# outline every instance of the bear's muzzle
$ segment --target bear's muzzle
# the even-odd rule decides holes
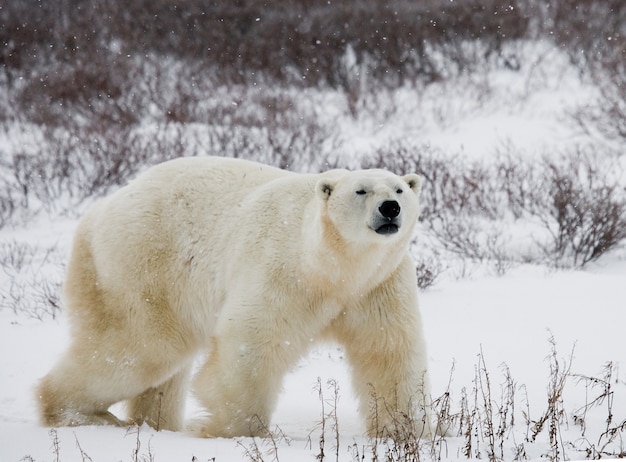
[[[394,200],[386,200],[378,208],[379,215],[376,219],[374,226],[372,227],[377,234],[385,235],[394,234],[399,231],[400,223],[400,218],[399,218],[401,210],[400,204]]]

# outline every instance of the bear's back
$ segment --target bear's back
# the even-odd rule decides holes
[[[221,191],[226,192],[224,188],[237,190],[255,188],[276,179],[294,174],[294,173],[251,161],[240,159],[206,156],[208,157],[194,157],[178,158],[155,166],[148,170],[136,180],[149,183],[153,182],[161,187],[165,184],[178,185],[192,185],[196,181],[202,181],[219,186]]]
[[[199,253],[210,254],[209,260],[218,261],[228,257],[228,250],[237,234],[243,233],[258,212],[250,201],[259,196],[274,183],[298,182],[306,176],[245,160],[213,157],[178,158],[155,166],[140,175],[132,182],[98,203],[84,216],[80,226],[82,234],[90,241],[96,264],[103,270],[101,275],[109,275],[116,286],[124,284],[123,278],[139,277],[160,262],[169,267],[176,266],[171,262],[189,258]],[[118,267],[132,268],[133,275],[119,275]]]

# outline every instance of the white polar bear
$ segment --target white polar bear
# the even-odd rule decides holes
[[[335,170],[319,174],[298,174],[242,160],[206,157],[176,159],[156,166],[91,209],[78,225],[64,289],[72,342],[67,352],[37,387],[43,425],[124,424],[107,410],[113,404],[127,399],[130,423],[147,423],[157,429],[182,429],[187,384],[192,363],[200,351],[209,353],[193,382],[194,393],[209,413],[200,428],[202,437],[256,436],[265,433],[286,372],[307,352],[314,341],[328,339],[342,343],[353,372],[353,381],[369,434],[378,435],[391,430],[402,418],[413,417],[419,428],[428,431],[423,403],[426,392],[426,355],[417,300],[416,273],[407,249],[418,217],[419,176],[412,174],[401,177],[382,170],[345,171]]]

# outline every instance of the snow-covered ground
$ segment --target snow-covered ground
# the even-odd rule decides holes
[[[458,408],[463,386],[471,395],[480,354],[490,375],[494,403],[500,401],[501,385],[505,382],[502,365],[506,364],[517,387],[517,425],[505,445],[524,443],[526,427],[521,414],[528,402],[532,420],[539,419],[546,408],[550,374],[551,336],[556,341],[558,360],[571,364],[571,374],[601,378],[607,362],[615,363],[612,407],[615,423],[626,418],[626,383],[620,364],[626,364],[623,332],[626,321],[625,303],[626,297],[626,259],[624,253],[615,255],[584,271],[551,272],[539,267],[522,267],[502,277],[478,277],[466,280],[443,282],[420,296],[429,350],[433,397],[450,390],[454,408]],[[37,378],[44,374],[68,341],[64,316],[44,322],[17,317],[4,310],[1,319],[2,399],[0,403],[0,460],[17,462],[27,456],[37,461],[56,460],[69,461],[84,460],[81,450],[95,461],[132,460],[139,441],[139,457],[153,456],[157,461],[180,460],[247,460],[245,453],[253,444],[252,440],[201,440],[182,434],[155,431],[147,427],[132,429],[86,427],[57,429],[55,436],[37,424],[32,388]],[[341,437],[340,460],[352,460],[354,445],[367,446],[350,387],[349,371],[339,348],[330,345],[316,348],[287,378],[273,422],[290,439],[277,441],[279,460],[314,460],[319,451],[321,408],[318,377],[325,400],[333,399],[333,388],[327,384],[333,378],[339,386],[338,423]],[[563,403],[566,412],[563,441],[583,446],[580,429],[572,422],[572,414],[596,396],[600,390],[587,391],[584,384],[569,378]],[[548,433],[545,429],[534,444],[526,443],[527,457],[538,458],[549,451]],[[462,458],[463,437],[447,437],[445,460]],[[587,424],[589,443],[595,444],[603,430],[606,411]],[[267,460],[274,460],[271,443],[258,440],[257,444]],[[513,459],[513,448],[504,449],[506,458]],[[570,450],[569,456],[583,458],[585,454]],[[59,443],[59,459],[53,445],[55,437]],[[197,409],[190,403],[188,414],[193,416]],[[327,443],[327,454],[333,454],[331,443]]]
[[[626,246],[621,246],[581,270],[555,270],[541,265],[521,264],[499,278],[480,268],[467,272],[453,268],[443,273],[435,285],[422,293],[420,301],[429,353],[433,399],[450,394],[452,413],[460,414],[464,409],[477,412],[475,426],[470,435],[459,435],[460,415],[446,437],[423,441],[422,457],[431,460],[461,460],[471,441],[470,456],[489,459],[491,449],[496,448],[495,458],[564,458],[584,458],[603,450],[608,454],[626,454],[625,428],[617,431],[608,445],[607,427],[617,428],[626,418],[626,372],[619,366],[626,364]],[[274,440],[232,439],[198,439],[182,433],[158,432],[146,426],[139,428],[82,427],[51,430],[38,426],[32,387],[45,374],[67,343],[67,322],[62,312],[53,318],[36,307],[62,277],[76,219],[41,213],[22,225],[0,229],[1,255],[18,255],[17,246],[26,249],[19,261],[4,260],[0,280],[0,461],[155,461],[314,460],[319,456],[323,401],[326,425],[325,460],[373,460],[376,449],[379,459],[396,460],[393,452],[384,457],[386,446],[365,439],[351,390],[349,370],[340,348],[334,345],[318,345],[288,376],[271,426],[276,428]],[[388,95],[389,118],[379,120],[371,109],[361,118],[338,118],[347,156],[402,137],[471,157],[486,158],[505,142],[530,155],[551,148],[561,151],[573,143],[597,142],[573,128],[566,116],[579,104],[585,104],[594,94],[558,56],[547,56],[545,51],[529,73],[493,72],[487,83],[464,80],[433,85],[418,96],[407,87]],[[557,442],[551,442],[548,423],[532,442],[532,427],[546,412],[553,381],[568,373],[563,394],[557,397],[557,414],[561,409]],[[490,435],[487,423],[490,419],[496,431],[503,411],[513,412],[515,423],[500,436]],[[335,382],[338,387],[337,418],[331,416]],[[187,414],[192,418],[199,410],[190,399]],[[340,436],[340,447],[334,451],[334,425]],[[583,412],[605,390],[608,396]],[[510,390],[515,392],[512,407],[506,404]],[[22,291],[20,280],[32,283]]]

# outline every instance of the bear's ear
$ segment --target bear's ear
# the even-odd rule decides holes
[[[321,179],[316,183],[315,190],[315,194],[323,200],[328,200],[335,186],[335,184],[332,180],[328,179]]]
[[[416,194],[420,194],[422,184],[422,180],[420,176],[416,174],[408,174],[403,177],[403,179]]]

